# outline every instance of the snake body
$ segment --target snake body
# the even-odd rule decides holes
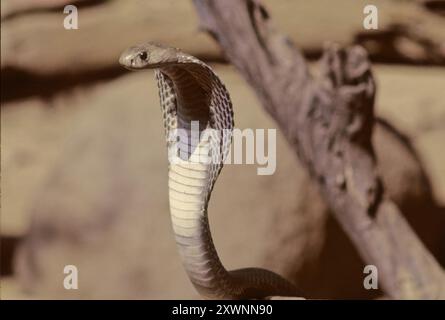
[[[264,298],[270,296],[296,296],[298,293],[294,285],[279,275],[265,269],[249,268],[227,271],[221,263],[212,240],[207,213],[208,204],[213,187],[222,168],[224,156],[228,153],[231,142],[231,132],[234,126],[232,104],[227,90],[222,82],[209,66],[196,58],[177,49],[152,43],[147,43],[132,47],[123,52],[119,60],[122,65],[130,70],[147,69],[155,69],[156,77],[159,93],[167,144],[169,148],[175,143],[177,148],[184,152],[182,161],[169,164],[169,198],[171,219],[176,241],[184,267],[191,281],[202,297],[212,299],[237,299]],[[191,121],[198,123],[200,133],[205,129],[213,129],[219,132],[223,131],[229,134],[209,139],[199,138],[194,144],[190,139],[178,142],[171,138],[171,134],[174,130],[183,129],[190,138],[192,134]],[[201,157],[210,157],[211,161],[195,161]]]

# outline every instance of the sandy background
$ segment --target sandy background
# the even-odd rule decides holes
[[[172,235],[168,211],[166,154],[157,90],[152,72],[128,73],[116,65],[119,53],[128,46],[144,40],[155,40],[177,46],[209,62],[231,92],[237,128],[276,128],[275,124],[263,111],[252,91],[232,66],[226,63],[216,44],[205,34],[200,32],[191,2],[183,1],[80,1],[80,30],[67,31],[62,28],[64,1],[2,1],[1,42],[2,46],[1,165],[1,298],[188,299],[197,297],[182,268]],[[363,1],[336,0],[337,10],[325,10],[329,1],[281,1],[264,1],[277,26],[286,33],[313,59],[320,53],[325,41],[335,41],[345,44],[356,42],[369,45],[378,87],[376,111],[409,138],[419,156],[420,164],[394,136],[378,126],[374,139],[386,184],[422,238],[443,264],[445,257],[445,93],[443,89],[445,72],[444,18],[439,9],[432,11],[415,1],[376,1],[379,8],[381,28],[374,33],[364,32],[361,28]],[[267,267],[299,283],[309,298],[371,298],[381,294],[364,290],[362,286],[363,263],[336,223],[331,219],[323,202],[278,131],[277,170],[273,176],[258,176],[253,165],[229,165],[224,168],[213,193],[209,209],[212,232],[222,261],[228,269],[249,266]],[[63,265],[74,264],[79,268],[79,290],[66,291],[63,287]],[[396,22],[430,40],[428,44],[392,29]],[[316,72],[317,64],[311,61],[311,68]]]

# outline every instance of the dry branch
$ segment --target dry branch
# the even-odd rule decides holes
[[[255,90],[268,113],[275,119],[288,141],[317,183],[325,200],[367,264],[377,265],[379,272],[379,280],[385,292],[393,298],[411,298],[432,299],[445,297],[445,277],[442,269],[415,234],[398,209],[386,196],[377,173],[377,167],[371,142],[371,136],[374,123],[374,105],[375,85],[366,51],[359,47],[341,49],[333,45],[326,49],[322,61],[322,75],[318,80],[312,77],[300,52],[291,42],[272,27],[268,13],[257,0],[194,0],[203,29],[207,30],[219,43],[230,60]]]

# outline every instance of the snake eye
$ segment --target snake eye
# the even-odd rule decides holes
[[[140,59],[145,61],[147,58],[148,57],[147,52],[144,51],[144,52],[139,53],[139,55]]]

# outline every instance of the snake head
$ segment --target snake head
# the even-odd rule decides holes
[[[131,70],[146,69],[151,69],[164,67],[176,63],[179,50],[175,48],[169,47],[154,43],[150,42],[141,45],[133,46],[125,50],[121,55],[119,59],[119,63],[126,68]]]

